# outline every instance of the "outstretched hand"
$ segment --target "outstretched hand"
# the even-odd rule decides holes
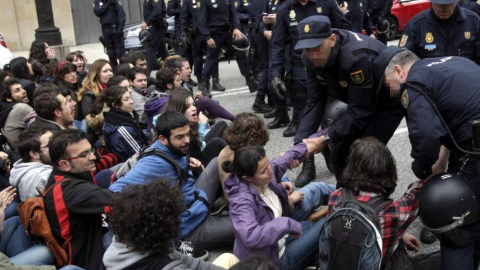
[[[306,144],[307,148],[307,152],[305,158],[307,159],[311,157],[311,155],[313,155],[319,153],[324,149],[327,144],[325,141],[324,136],[319,136],[321,137],[304,139],[302,141]]]

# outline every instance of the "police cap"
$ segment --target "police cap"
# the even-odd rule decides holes
[[[448,4],[452,4],[458,1],[456,0],[431,0],[431,3],[434,4],[444,5]]]
[[[295,46],[295,50],[318,47],[322,43],[324,39],[329,37],[332,33],[331,28],[331,23],[328,17],[319,15],[307,17],[298,24],[298,30],[299,36],[297,44]]]

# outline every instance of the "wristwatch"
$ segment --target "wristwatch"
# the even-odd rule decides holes
[[[328,133],[323,135],[324,136],[324,140],[331,149],[333,147],[333,143],[332,139],[328,136]]]

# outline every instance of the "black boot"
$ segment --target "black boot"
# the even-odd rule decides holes
[[[280,107],[282,108],[278,108],[277,114],[272,122],[268,123],[267,126],[270,129],[274,129],[279,128],[283,126],[288,125],[290,122],[290,118],[289,118],[287,109],[284,107]]]
[[[266,113],[272,110],[273,109],[264,102],[265,96],[257,94],[255,101],[252,107],[252,110],[258,113]]]
[[[250,77],[246,77],[246,83],[249,89],[250,93],[253,93],[257,91],[258,82],[257,82],[253,76],[248,76]]]
[[[331,159],[331,151],[330,147],[326,146],[322,151],[322,155],[324,156],[326,165],[328,170],[332,173],[336,173],[334,171],[333,165]]]
[[[222,92],[226,90],[226,88],[219,83],[219,79],[218,77],[216,78],[212,78],[212,91],[222,91]]]
[[[202,79],[203,87],[202,96],[211,98],[212,96],[212,94],[210,92],[210,86],[209,79],[204,78]]]
[[[277,107],[274,107],[273,109],[268,112],[264,114],[264,118],[266,118],[267,119],[276,117],[278,111]]]
[[[297,115],[294,113],[293,117],[292,115],[292,120],[286,130],[283,132],[283,136],[286,137],[290,137],[295,136],[299,128],[299,122],[300,122]]]
[[[420,234],[420,240],[425,244],[430,244],[434,243],[437,239],[437,237],[429,230],[424,227],[423,227]]]
[[[196,86],[199,84],[196,82],[191,78],[189,78],[188,84],[195,87]]]
[[[313,154],[309,159],[304,159],[302,170],[298,176],[295,182],[295,186],[300,188],[308,184],[313,180],[315,179],[316,175],[316,171],[314,159],[314,158]]]
[[[205,84],[203,79],[199,77],[197,77],[198,83],[198,91],[202,92],[202,94],[205,89]]]

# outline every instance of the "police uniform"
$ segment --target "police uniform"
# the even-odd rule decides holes
[[[463,0],[465,1],[460,0],[457,4],[461,7],[472,11],[476,13],[478,15],[480,15],[480,1],[476,0]]]
[[[164,0],[144,0],[144,8],[143,13],[144,21],[150,28],[152,35],[152,39],[148,45],[146,49],[146,54],[148,69],[151,70],[157,70],[161,68],[160,64],[157,59],[157,53],[163,60],[168,56],[168,52],[164,41],[164,37],[166,33],[168,26],[166,20],[166,10]]]
[[[200,21],[199,26],[199,31],[206,41],[212,38],[215,42],[216,46],[215,50],[207,46],[207,58],[202,73],[203,80],[206,84],[206,88],[209,88],[209,80],[218,68],[218,57],[224,45],[231,52],[236,51],[232,46],[232,30],[240,28],[239,21],[233,0],[199,0],[199,17]],[[250,84],[254,79],[249,69],[247,56],[237,54],[236,60],[241,73],[246,79],[250,88]]]
[[[364,8],[365,6],[365,0],[346,0],[348,1],[341,0],[337,0],[337,4],[347,8],[348,12],[344,15],[349,22],[351,26],[351,30],[354,32],[361,33],[365,29],[367,35],[374,34],[376,29],[367,13]]]
[[[180,20],[179,22],[181,8],[182,4],[182,0],[169,0],[167,4],[166,14],[169,16],[174,16],[175,28],[175,45],[176,53],[178,53],[179,55],[178,48],[178,43],[180,40],[180,34],[181,34],[179,30],[180,24]]]
[[[286,40],[290,40],[291,45],[288,53],[291,67],[292,83],[290,88],[294,93],[293,101],[294,105],[293,114],[293,118],[289,126],[284,132],[284,136],[288,137],[296,134],[306,103],[307,97],[307,84],[305,68],[301,60],[301,50],[293,50],[298,38],[297,24],[303,19],[314,15],[323,15],[328,16],[333,26],[345,29],[350,29],[350,25],[334,0],[309,0],[304,6],[297,0],[286,0],[278,9],[276,20],[273,29],[273,36],[271,42],[272,49],[271,53],[269,66],[272,78],[277,77],[283,77],[285,56]],[[280,111],[275,120],[267,125],[270,128],[277,128],[281,126],[280,122],[286,113],[286,100],[274,100]]]
[[[408,24],[405,29],[399,44],[400,47],[405,47],[413,52],[421,58],[445,56],[462,56],[470,59],[480,64],[480,18],[472,11],[457,6],[452,17],[449,18],[447,22],[438,18],[434,13],[432,8],[421,12],[414,17]]]
[[[107,49],[107,54],[113,69],[115,69],[118,63],[117,59],[120,59],[125,53],[123,33],[123,29],[126,21],[126,16],[123,8],[118,0],[94,0],[94,14],[99,17],[102,30],[103,41],[104,45]]]
[[[236,9],[240,24],[240,26],[239,30],[247,35],[248,35],[249,30],[250,12],[250,2],[252,1],[246,0],[234,0],[234,4]]]
[[[375,27],[380,19],[384,19],[388,20],[390,16],[392,5],[393,7],[393,0],[366,0],[365,5],[366,3],[366,7],[365,9],[369,15],[370,18]],[[387,43],[387,38],[388,38],[386,33],[381,33],[383,34],[379,34],[378,39],[385,44]]]
[[[453,135],[456,141],[463,149],[471,151],[472,131],[469,121],[480,119],[480,68],[473,62],[463,57],[429,58],[417,61],[411,67],[406,79],[406,83],[401,86],[399,93],[399,100],[405,110],[410,140],[412,147],[411,156],[414,160],[412,164],[412,169],[416,176],[423,179],[431,173],[431,167],[438,160],[440,145],[445,145],[455,155],[450,155],[448,172],[459,172],[460,167],[455,165],[452,169],[451,164],[464,164],[459,158],[466,157],[454,147],[451,139],[432,106],[424,96],[415,89],[420,89],[436,104],[439,111]],[[473,256],[478,253],[480,234],[480,222],[460,228],[470,233],[469,237],[463,245],[456,245],[449,239],[441,237],[442,269],[473,269]],[[475,193],[480,196],[480,183],[474,157],[469,157],[463,169],[463,175]]]

